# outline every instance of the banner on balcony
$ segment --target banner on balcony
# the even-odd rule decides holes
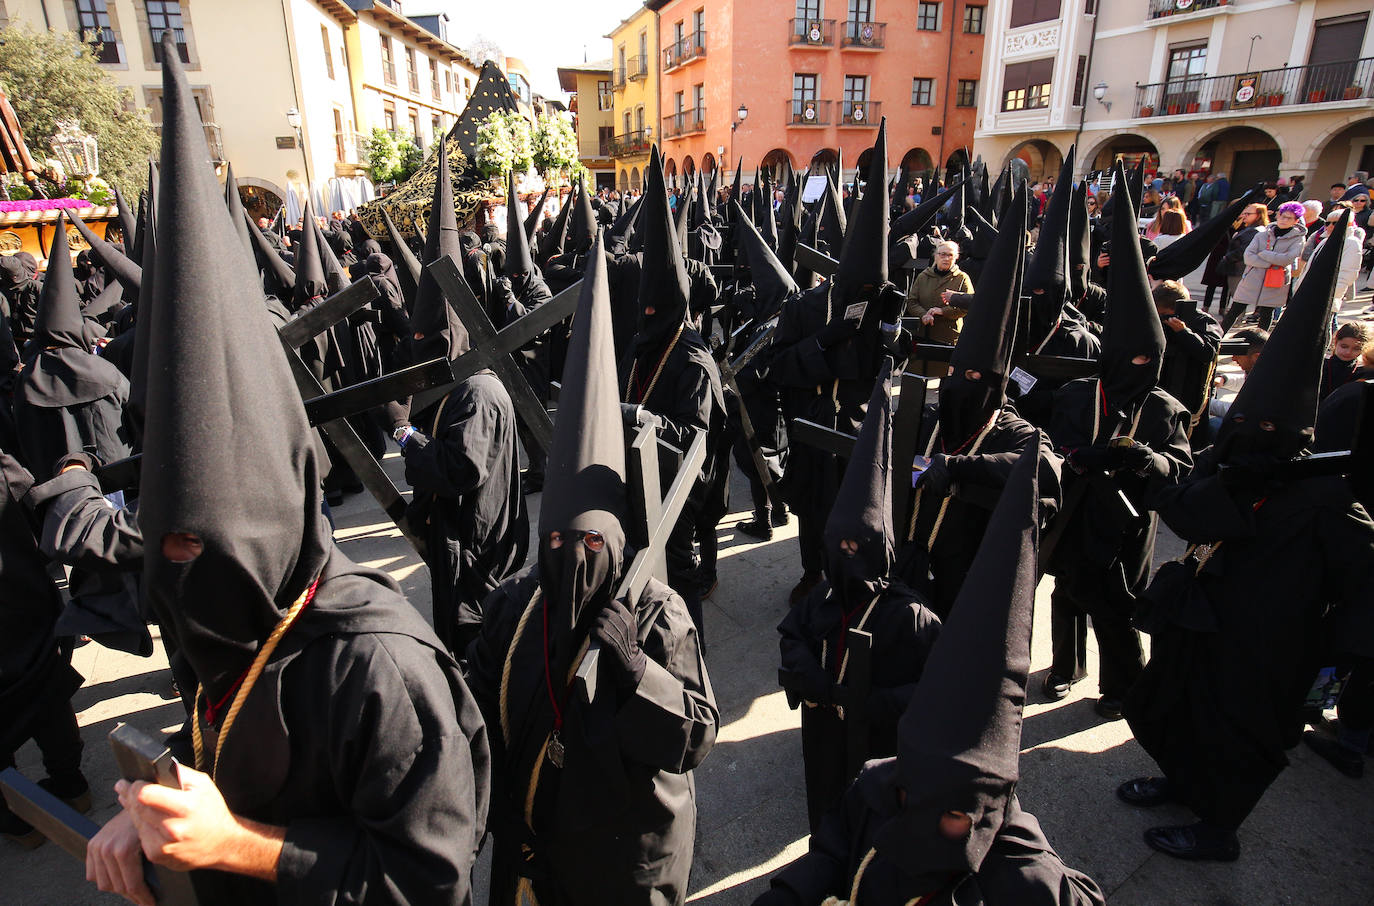
[[[1258,97],[1258,83],[1261,73],[1254,72],[1236,75],[1231,102],[1231,109],[1255,107]]]

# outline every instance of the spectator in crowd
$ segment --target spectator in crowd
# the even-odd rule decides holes
[[[1156,188],[1146,188],[1143,193],[1143,200],[1139,212],[1140,218],[1153,217],[1157,214],[1163,201],[1161,193]]]
[[[1252,327],[1237,332],[1236,339],[1246,342],[1246,349],[1244,353],[1231,356],[1231,361],[1242,371],[1242,379],[1251,372],[1259,358],[1269,338],[1268,332],[1260,328]],[[1214,394],[1208,407],[1213,437],[1220,428],[1230,406],[1230,398],[1224,400]],[[1231,378],[1224,374],[1218,374],[1214,379],[1214,388],[1229,387]]]
[[[1358,281],[1366,235],[1365,231],[1353,222],[1347,226],[1333,299],[1338,307]],[[1341,216],[1344,208],[1353,207],[1348,201],[1335,207],[1314,232],[1305,245],[1299,265],[1304,265],[1324,242],[1328,233]]]
[[[1182,201],[1176,195],[1164,198],[1154,218],[1145,230],[1145,237],[1153,240],[1165,233],[1162,227],[1163,216],[1167,213],[1178,213],[1178,223],[1181,227],[1180,232],[1165,234],[1176,236],[1189,232],[1192,227],[1185,214]],[[1156,242],[1156,246],[1162,248],[1169,244]]]
[[[968,310],[950,297],[954,294],[973,293],[973,285],[970,277],[958,267],[959,246],[955,242],[946,240],[936,246],[933,263],[917,275],[907,296],[907,316],[921,318],[924,338],[931,342],[953,345],[957,342],[963,318]],[[942,377],[948,372],[947,364],[940,362],[926,362],[924,373],[929,376]]]
[[[1211,209],[1205,213],[1207,217],[1214,216],[1220,212],[1230,200],[1230,186],[1229,181],[1223,172],[1218,172],[1213,183],[1213,193],[1211,199]]]
[[[1327,213],[1333,208],[1335,204],[1341,200],[1345,192],[1346,187],[1344,183],[1338,182],[1332,184],[1329,188],[1328,201],[1324,204],[1324,209]]]
[[[1287,200],[1286,195],[1280,191],[1278,186],[1274,183],[1266,183],[1263,188],[1263,192],[1264,204],[1273,216],[1281,205]]]
[[[1245,270],[1233,296],[1230,308],[1223,322],[1223,333],[1231,327],[1244,309],[1254,304],[1260,328],[1269,329],[1275,310],[1286,304],[1291,288],[1293,263],[1300,255],[1306,236],[1306,231],[1299,221],[1303,213],[1302,204],[1295,202],[1285,202],[1278,207],[1275,222],[1257,230],[1244,252]]]
[[[1333,342],[1331,355],[1324,361],[1319,392],[1319,400],[1325,400],[1331,393],[1353,380],[1362,363],[1362,355],[1370,344],[1371,332],[1365,324],[1353,321],[1342,324],[1337,331]]]
[[[1368,196],[1370,194],[1368,185],[1369,175],[1368,171],[1356,170],[1351,175],[1344,192],[1347,201],[1358,195]]]
[[[1253,203],[1245,207],[1241,214],[1233,224],[1233,233],[1220,269],[1227,275],[1227,298],[1233,297],[1235,293],[1245,269],[1244,252],[1259,229],[1268,225],[1269,221],[1268,211],[1263,204]]]

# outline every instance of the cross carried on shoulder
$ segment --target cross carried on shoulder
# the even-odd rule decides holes
[[[757,433],[745,405],[737,383],[737,375],[754,357],[771,344],[778,322],[775,316],[762,332],[756,335],[749,345],[734,361],[720,364],[719,368],[722,384],[733,392],[738,402],[741,429],[741,433],[750,453],[752,463],[765,490],[771,494],[774,482],[757,438]]]

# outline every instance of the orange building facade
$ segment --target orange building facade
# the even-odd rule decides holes
[[[987,3],[958,0],[716,0],[650,0],[645,5],[658,13],[661,128],[656,132],[670,181],[699,170],[706,174],[720,167],[726,180],[733,177],[734,161],[744,160],[746,182],[758,165],[777,167],[785,159],[799,172],[818,156],[831,161],[839,151],[847,171],[864,164],[882,116],[888,119],[890,168],[905,162],[912,172],[958,165],[973,142]]]

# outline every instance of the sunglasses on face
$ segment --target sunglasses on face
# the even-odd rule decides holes
[[[590,531],[577,532],[573,531],[567,532],[554,531],[549,534],[549,544],[552,549],[559,549],[565,541],[575,541],[579,539],[588,550],[594,553],[602,551],[605,546],[605,539],[601,532]]]

